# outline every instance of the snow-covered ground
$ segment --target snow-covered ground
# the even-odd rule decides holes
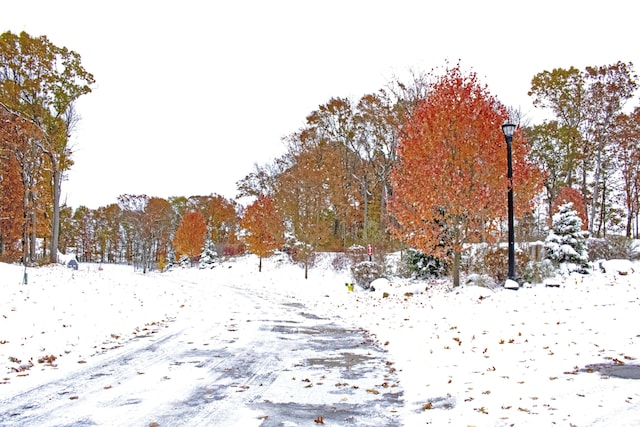
[[[23,285],[23,268],[0,263],[0,400],[76,370],[97,354],[116,350],[137,335],[217,314],[198,300],[198,295],[224,285],[245,288],[271,298],[304,304],[310,311],[354,327],[369,330],[387,352],[400,381],[405,406],[398,408],[404,425],[470,425],[479,426],[514,425],[637,426],[640,422],[640,366],[640,333],[640,264],[627,261],[607,261],[604,273],[598,268],[591,274],[560,277],[550,284],[558,286],[533,285],[516,291],[470,286],[450,290],[445,282],[421,283],[398,280],[378,285],[375,292],[348,291],[344,284],[351,281],[348,272],[335,272],[327,259],[311,269],[307,281],[301,268],[278,256],[263,261],[263,271],[258,274],[256,257],[244,256],[224,263],[210,270],[178,269],[165,273],[142,274],[127,266],[84,264],[76,271],[57,265],[28,269],[28,284]],[[608,370],[622,367],[630,369],[621,372],[636,379],[611,377]]]

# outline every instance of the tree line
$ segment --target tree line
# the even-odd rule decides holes
[[[83,206],[76,209],[66,206],[61,211],[61,231],[60,248],[62,252],[74,252],[80,261],[91,262],[128,263],[145,271],[165,268],[167,264],[178,262],[182,256],[195,260],[202,252],[206,242],[211,242],[219,255],[233,255],[244,251],[238,237],[240,207],[236,202],[218,195],[162,198],[143,195],[120,195],[117,202],[94,210]]]
[[[221,255],[249,249],[261,257],[283,247],[308,268],[316,251],[340,251],[353,245],[373,244],[379,251],[410,247],[452,262],[455,281],[461,255],[467,243],[504,241],[507,188],[513,186],[516,204],[517,235],[519,240],[544,239],[554,207],[567,197],[582,207],[583,222],[593,236],[617,234],[638,238],[640,163],[640,108],[628,109],[639,84],[631,63],[543,71],[533,77],[529,94],[537,107],[547,112],[550,119],[534,125],[522,121],[518,112],[502,104],[474,74],[451,64],[428,73],[414,72],[404,81],[394,77],[384,88],[356,99],[333,97],[306,116],[305,125],[283,138],[284,154],[267,164],[257,165],[237,185],[237,201],[213,195],[163,199],[144,195],[121,195],[116,203],[98,209],[55,207],[62,175],[73,163],[67,142],[74,120],[73,100],[89,91],[94,78],[81,67],[79,56],[65,49],[54,50],[47,39],[4,33],[0,50],[5,66],[0,75],[1,127],[0,184],[0,256],[5,260],[36,255],[36,241],[41,241],[40,251],[54,253],[55,228],[59,225],[59,249],[75,251],[81,260],[134,263],[144,269],[158,268],[183,256],[193,259],[213,245]],[[72,71],[51,71],[51,86],[31,81],[46,72],[25,72],[25,63],[37,62],[26,41],[47,46],[60,54],[57,64],[70,66]],[[499,126],[508,120],[520,123],[513,142],[513,181],[506,179],[506,146]]]

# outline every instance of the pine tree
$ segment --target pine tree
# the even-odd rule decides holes
[[[214,244],[210,239],[205,244],[204,249],[200,257],[199,266],[200,269],[211,268],[215,267],[215,263],[218,259],[218,255]]]
[[[546,258],[559,265],[565,264],[571,271],[583,271],[588,264],[588,260],[586,248],[586,244],[589,232],[582,230],[582,221],[579,215],[573,208],[573,203],[569,202],[558,206],[558,213],[554,214],[552,218],[552,227],[545,241]]]

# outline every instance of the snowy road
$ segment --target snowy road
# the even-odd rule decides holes
[[[47,381],[0,400],[0,426],[75,426],[104,425],[150,426],[260,426],[331,425],[386,426],[401,425],[397,414],[402,405],[402,394],[392,365],[364,331],[344,327],[318,313],[311,313],[300,302],[270,293],[228,286],[207,287],[201,284],[180,282],[190,295],[183,312],[175,321],[157,325],[118,348],[88,358],[69,375]]]

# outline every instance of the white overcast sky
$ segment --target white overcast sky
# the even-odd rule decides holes
[[[253,163],[264,164],[282,153],[281,138],[301,128],[308,114],[333,97],[357,98],[380,89],[395,75],[404,76],[409,69],[425,71],[460,61],[464,69],[475,73],[504,104],[518,108],[535,120],[536,114],[527,95],[533,75],[544,70],[612,64],[619,60],[640,66],[637,22],[640,10],[636,0],[580,1],[567,0],[509,1],[487,0],[294,1],[262,0],[210,1],[171,1],[1,0],[0,31],[27,32],[32,36],[46,35],[53,44],[79,52],[84,67],[96,77],[94,91],[80,99],[76,107],[82,119],[72,139],[75,163],[62,187],[63,198],[74,208],[83,205],[94,208],[116,202],[120,194],[144,194],[161,197],[219,194],[234,198],[237,182],[253,170]]]

